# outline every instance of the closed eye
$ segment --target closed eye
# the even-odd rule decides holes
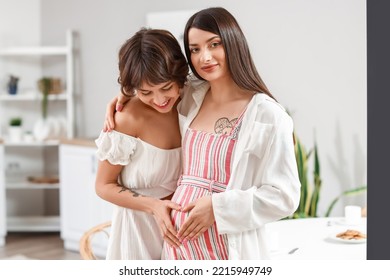
[[[168,86],[161,89],[164,91],[170,91],[168,90],[172,89],[173,85],[171,84]]]
[[[142,95],[146,95],[145,96],[150,94],[152,92],[150,91],[146,91],[138,90],[138,93],[139,91]]]

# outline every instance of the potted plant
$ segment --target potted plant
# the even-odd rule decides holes
[[[58,136],[56,131],[58,130],[58,126],[54,119],[48,117],[48,97],[51,91],[52,85],[52,79],[48,77],[42,77],[38,82],[38,87],[42,94],[41,112],[41,116],[36,122],[34,126],[33,133],[36,140],[41,141],[46,140],[50,138],[54,138]]]
[[[298,218],[317,217],[317,207],[319,199],[322,181],[320,175],[320,164],[317,145],[316,142],[313,149],[307,152],[297,136],[296,136],[294,132],[295,146],[295,152],[298,170],[299,177],[301,184],[301,190],[300,201],[299,206],[291,218]],[[310,157],[313,153],[314,158],[313,165],[313,183],[309,182],[308,177],[308,165]]]
[[[9,136],[9,140],[12,142],[20,142],[22,139],[22,122],[23,124],[22,118],[18,117],[14,117],[9,120],[9,126],[8,130]]]
[[[38,86],[43,95],[41,107],[42,117],[44,119],[46,119],[47,115],[48,103],[48,96],[50,92],[51,86],[51,79],[47,77],[42,77],[38,82]]]
[[[300,201],[297,210],[289,217],[286,219],[297,218],[318,217],[317,210],[320,194],[322,182],[320,171],[320,162],[317,143],[316,140],[313,148],[307,151],[294,131],[293,135],[294,137],[294,141],[295,153],[299,178],[301,183]],[[342,193],[331,202],[326,212],[325,217],[329,217],[330,213],[337,202],[341,197],[359,194],[367,190],[365,185],[360,187],[348,190]],[[313,182],[309,182],[308,169],[308,164],[312,161],[313,167]],[[287,113],[291,116],[291,113],[287,109]],[[312,154],[314,158],[311,158]]]
[[[322,180],[320,174],[320,161],[319,159],[317,143],[315,141],[314,147],[308,153],[294,132],[295,146],[295,152],[297,163],[299,177],[301,184],[301,193],[299,206],[291,218],[297,218],[318,217],[317,210],[321,187]],[[344,196],[352,196],[360,194],[367,190],[367,186],[364,185],[359,187],[346,190],[334,199],[330,204],[326,212],[325,217],[329,217],[336,203]],[[312,155],[314,156],[313,163],[313,182],[309,182],[308,177],[308,164]]]
[[[22,125],[22,118],[18,117],[14,117],[16,118],[11,118],[9,122],[9,125],[12,127],[21,127]]]

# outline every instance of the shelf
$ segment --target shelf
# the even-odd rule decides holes
[[[4,138],[2,144],[0,140],[0,144],[4,145],[6,147],[42,147],[59,146],[60,141],[59,139],[47,140],[41,142],[37,141],[27,142],[11,142],[6,139],[8,138]]]
[[[6,48],[0,49],[0,56],[19,56],[24,55],[28,56],[35,55],[66,55],[69,53],[70,49],[69,47],[60,47],[62,46],[56,47],[47,46],[43,47],[20,47]]]
[[[22,180],[18,182],[6,182],[6,189],[9,190],[17,190],[21,189],[28,190],[47,189],[59,189],[59,183],[48,184],[44,183],[32,183],[25,180],[23,182]]]
[[[74,46],[75,33],[71,30],[66,30],[65,44],[58,46],[53,45],[45,46],[6,46],[0,47],[0,76],[5,76],[10,71],[18,75],[23,81],[15,95],[8,94],[5,84],[0,90],[0,106],[1,126],[5,126],[5,132],[9,133],[7,120],[11,118],[14,112],[18,112],[21,118],[26,120],[26,129],[33,125],[35,130],[34,120],[40,120],[41,112],[38,108],[44,96],[38,87],[37,81],[42,74],[61,79],[61,87],[55,90],[56,94],[48,94],[49,106],[53,105],[52,116],[49,109],[47,117],[55,119],[56,129],[49,140],[39,141],[25,133],[18,143],[6,135],[0,142],[0,245],[7,231],[60,231],[60,204],[60,190],[59,167],[59,145],[63,138],[70,139],[74,138],[74,106],[75,73]],[[47,178],[43,175],[49,175],[55,179]],[[29,180],[30,175],[33,179]]]
[[[30,93],[24,93],[12,95],[5,93],[1,93],[0,96],[0,101],[31,101],[42,100],[43,97],[41,92],[32,92]],[[67,100],[67,94],[65,93],[61,93],[59,94],[50,94],[48,95],[48,99],[49,101],[54,100]]]
[[[47,232],[60,231],[60,216],[21,216],[17,217],[13,216],[7,218],[7,231],[20,232],[32,231],[37,232]]]
[[[66,43],[63,45],[36,46],[38,45],[28,46],[8,46],[0,48],[0,64],[2,59],[11,65],[19,60],[19,57],[36,57],[40,58],[46,56],[61,56],[62,63],[65,67],[65,76],[60,78],[65,82],[66,88],[60,88],[64,91],[59,94],[50,94],[48,97],[50,101],[57,101],[66,102],[63,104],[57,104],[61,111],[65,111],[66,128],[67,138],[74,138],[74,128],[75,124],[74,117],[74,82],[75,78],[74,73],[75,67],[74,54],[75,50],[74,45],[75,33],[71,30],[66,30]],[[0,102],[3,102],[0,106],[0,110],[8,105],[4,102],[31,102],[41,101],[43,97],[42,93],[33,85],[23,88],[19,88],[19,92],[15,95],[11,95],[7,93],[4,87],[0,90]],[[27,68],[29,62],[21,60],[17,67],[23,67]],[[22,105],[13,103],[12,105],[16,107]],[[41,68],[44,70],[44,65],[41,65]],[[0,70],[3,71],[2,66]]]

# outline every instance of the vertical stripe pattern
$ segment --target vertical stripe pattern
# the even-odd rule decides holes
[[[230,178],[232,162],[232,158],[243,114],[241,114],[230,134],[217,134],[194,130],[189,127],[185,134],[182,142],[183,158],[183,175],[178,183],[178,187],[172,199],[172,201],[184,206],[197,199],[204,196],[211,195],[212,193],[225,191]],[[227,236],[218,234],[216,222],[197,239],[183,241],[181,246],[177,248],[172,247],[166,243],[164,245],[164,256],[168,259],[195,260],[221,260],[228,259],[228,255]],[[181,227],[189,213],[172,210],[172,220],[177,230]]]

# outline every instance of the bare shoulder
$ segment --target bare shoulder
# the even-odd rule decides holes
[[[135,137],[137,137],[143,121],[145,112],[142,110],[143,106],[142,102],[137,98],[132,98],[126,105],[121,112],[115,112],[115,130],[122,133]]]

